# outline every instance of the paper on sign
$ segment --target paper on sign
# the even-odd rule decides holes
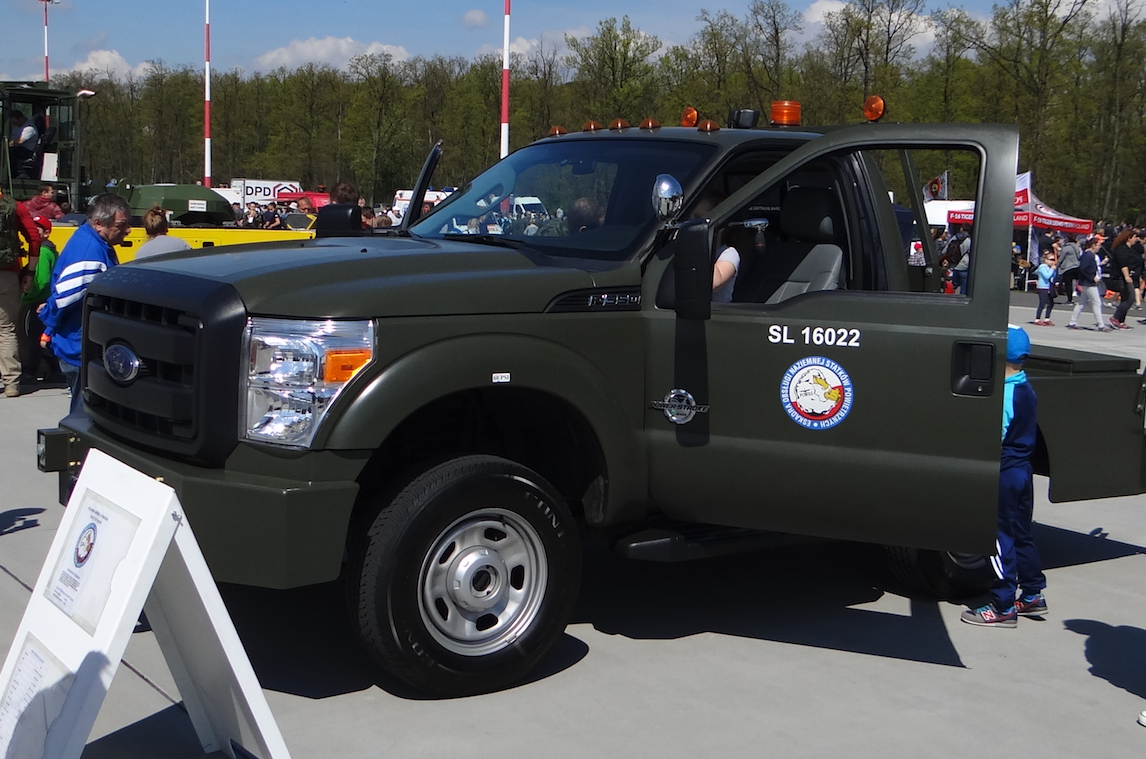
[[[45,590],[45,597],[90,635],[94,635],[112,588],[112,580],[122,561],[127,554],[140,522],[139,518],[91,490],[86,490],[79,505],[80,515],[75,521],[66,544],[69,550],[61,554],[54,569],[51,582]]]
[[[207,212],[207,201],[200,199],[188,199],[188,210],[194,212]]]
[[[0,704],[0,755],[19,757],[43,756],[49,730],[61,713],[75,677],[34,635],[28,634],[19,655],[16,667]]]

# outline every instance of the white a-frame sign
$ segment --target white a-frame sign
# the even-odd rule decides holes
[[[233,758],[253,755],[262,759],[289,759],[289,754],[247,656],[173,489],[94,449],[87,458],[0,675],[0,758],[79,759],[141,611],[145,611],[205,752],[222,751]]]

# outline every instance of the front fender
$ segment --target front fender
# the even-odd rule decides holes
[[[376,449],[410,415],[438,398],[462,391],[502,386],[526,388],[548,393],[567,402],[582,414],[598,438],[606,463],[608,478],[607,523],[639,518],[645,511],[647,499],[647,470],[645,450],[639,427],[642,411],[639,407],[628,414],[616,398],[625,397],[616,384],[585,356],[552,341],[527,335],[482,334],[445,339],[413,350],[379,369],[354,397],[339,400],[337,415],[323,427],[315,444],[326,449]]]

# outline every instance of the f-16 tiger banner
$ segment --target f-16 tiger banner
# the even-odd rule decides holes
[[[1068,216],[1043,203],[1031,190],[1031,172],[1026,172],[1016,177],[1015,203],[1013,221],[1015,227],[1031,227],[1058,230],[1075,233],[1090,233],[1093,228],[1093,222],[1089,220]],[[949,224],[968,224],[974,221],[974,209],[948,211],[947,220]]]

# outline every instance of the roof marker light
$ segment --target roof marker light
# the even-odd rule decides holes
[[[706,119],[697,126],[698,131],[705,132],[715,132],[720,130],[720,127],[718,123],[711,119]]]
[[[594,132],[602,130],[603,126],[598,122],[594,120],[589,120],[582,126],[582,131],[589,132]]]
[[[871,95],[864,101],[863,108],[864,117],[869,122],[875,122],[881,119],[886,113],[886,104],[883,98],[878,95]]]
[[[611,131],[618,131],[630,128],[630,124],[625,120],[619,118],[612,121],[609,127]]]
[[[773,126],[799,126],[801,122],[801,103],[798,101],[784,100],[772,101],[770,121]]]
[[[639,128],[643,130],[652,130],[659,129],[661,126],[660,122],[655,119],[650,117],[643,120],[641,123]]]
[[[554,125],[548,132],[548,136],[553,137],[561,136],[566,134],[569,132],[562,126],[558,125]]]

